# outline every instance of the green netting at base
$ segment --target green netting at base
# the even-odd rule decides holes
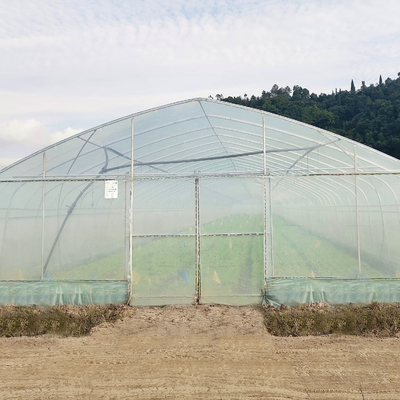
[[[154,306],[177,305],[190,305],[195,303],[195,296],[173,296],[173,295],[166,297],[159,296],[159,297],[154,296],[154,297],[147,296],[141,297],[135,297],[135,294],[133,294],[131,305],[136,306]]]
[[[128,284],[124,281],[25,281],[0,281],[0,304],[5,305],[64,305],[111,304],[126,303],[128,299]]]
[[[261,293],[258,295],[243,295],[237,294],[239,295],[225,296],[202,296],[201,301],[202,304],[220,304],[232,306],[243,306],[261,304],[262,300],[262,295]]]
[[[400,302],[400,279],[353,279],[343,280],[331,278],[272,278],[266,280],[265,287],[265,303],[277,306],[283,304],[290,306],[294,306],[306,303],[325,302],[333,305],[353,303],[358,304],[366,304],[374,302],[382,302],[387,303]]]

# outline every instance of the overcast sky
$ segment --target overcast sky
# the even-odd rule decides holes
[[[0,166],[6,164],[75,133],[134,112],[176,101],[218,94],[226,95],[259,94],[273,85],[286,86],[300,85],[315,93],[331,93],[335,88],[349,90],[351,78],[359,88],[363,79],[367,85],[378,82],[379,76],[395,78],[400,70],[400,0],[90,0],[0,0]]]

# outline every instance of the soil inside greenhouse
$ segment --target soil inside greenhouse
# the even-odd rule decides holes
[[[298,337],[275,337],[268,334],[263,324],[263,317],[258,309],[249,307],[203,306],[176,306],[155,308],[127,308],[123,319],[113,324],[104,324],[95,328],[90,336],[75,338],[65,338],[47,335],[36,337],[0,338],[0,399],[131,399],[179,399],[250,399],[400,399],[400,339],[346,336]]]

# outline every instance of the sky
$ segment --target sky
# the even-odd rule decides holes
[[[380,76],[395,79],[400,71],[400,0],[103,0],[0,0],[0,124],[0,168],[67,137],[105,122],[139,111],[181,100],[219,94],[226,96],[260,95],[263,90],[269,91],[274,84],[292,87],[297,84],[317,94],[330,93],[335,89],[349,90],[352,78],[358,88],[363,80],[368,85],[377,83]]]

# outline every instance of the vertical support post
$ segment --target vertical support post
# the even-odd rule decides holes
[[[134,188],[133,187],[134,165],[134,120],[132,117],[131,124],[131,159],[130,182],[130,195],[129,200],[130,198],[129,207],[129,251],[128,274],[128,304],[132,304],[133,292],[133,267],[132,263],[133,255],[133,192]]]
[[[267,178],[265,175],[263,178],[263,187],[264,194],[263,192],[264,201],[264,246],[263,250],[264,254],[264,280],[268,278],[269,274],[268,249],[268,227],[267,229],[268,223],[267,217],[268,209],[268,194],[267,181],[266,183]]]
[[[266,137],[266,133],[265,116],[263,116],[263,178],[264,200],[264,279],[274,276],[274,268],[273,245],[273,232],[272,209],[272,198],[271,177],[267,169]]]
[[[270,255],[271,275],[273,277],[275,276],[274,265],[274,261],[273,242],[274,244],[273,235],[273,217],[272,210],[273,212],[272,205],[272,193],[271,176],[269,176],[268,181],[268,185],[269,205],[269,211],[268,209],[269,215],[269,224],[270,244],[270,249],[269,247]]]
[[[360,278],[361,274],[361,253],[360,232],[359,210],[358,191],[358,180],[357,159],[357,149],[355,144],[354,146],[354,161],[355,183],[355,192],[356,214],[356,220],[357,236],[357,240],[358,262],[358,278]]]
[[[264,176],[263,180],[264,190],[264,279],[275,275],[274,267],[274,263],[273,242],[274,238],[273,234],[272,211],[272,197],[271,176],[268,171],[267,166],[267,140],[265,126],[265,116],[263,116],[263,152]]]
[[[267,168],[266,149],[266,136],[265,121],[265,117],[263,114],[263,123],[262,121],[263,129],[263,173],[265,177],[267,173]]]
[[[44,276],[44,270],[45,258],[44,254],[45,250],[45,197],[46,193],[45,189],[46,167],[46,152],[43,152],[43,171],[42,175],[43,179],[42,184],[42,230],[41,235],[42,233],[41,244],[41,278],[39,279],[43,280]]]
[[[195,304],[199,304],[201,299],[201,274],[200,263],[201,259],[200,254],[201,249],[200,236],[200,220],[199,197],[199,177],[196,177],[195,180],[195,234],[196,268],[195,275],[196,281]]]
[[[130,180],[128,175],[124,181],[125,189],[124,187],[125,200],[124,205],[125,219],[124,217],[125,225],[125,250],[124,273],[124,279],[128,280],[129,275],[130,245]]]
[[[274,275],[274,268],[273,245],[273,232],[272,209],[272,199],[271,176],[263,176],[264,200],[264,278],[273,277]]]
[[[268,247],[267,216],[268,211],[267,202],[267,185],[266,181],[267,177],[266,176],[267,172],[266,155],[266,145],[265,122],[265,116],[263,115],[262,125],[263,133],[263,183],[264,211],[263,209],[264,215],[264,239],[263,244],[264,244],[263,248],[264,258],[264,281],[268,276]]]

